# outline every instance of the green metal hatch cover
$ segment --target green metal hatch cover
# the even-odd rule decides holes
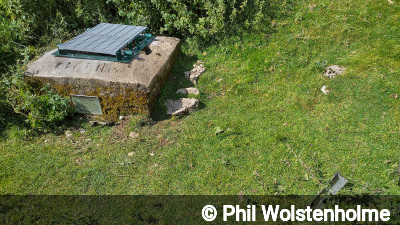
[[[136,55],[143,49],[150,44],[154,37],[150,34],[146,34],[145,31],[149,28],[142,26],[134,26],[105,23],[101,23],[90,29],[88,29],[83,33],[70,40],[65,43],[58,45],[58,50],[53,55],[65,57],[79,58],[112,61],[128,63],[134,55]]]
[[[78,113],[96,115],[102,115],[102,111],[100,103],[99,98],[95,96],[75,95],[71,95],[71,99],[74,105],[76,110]]]

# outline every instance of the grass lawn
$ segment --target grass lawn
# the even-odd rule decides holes
[[[399,194],[400,102],[393,94],[400,94],[400,2],[355,0],[319,1],[301,0],[289,17],[273,19],[268,27],[263,30],[233,35],[206,46],[199,46],[190,41],[183,43],[182,52],[156,106],[156,113],[152,119],[141,115],[132,116],[115,126],[91,126],[83,119],[64,123],[59,132],[33,133],[11,120],[1,133],[0,152],[0,194],[234,194],[317,194],[338,169],[349,182],[340,194]],[[198,59],[203,60],[206,70],[196,86],[202,94],[197,97],[201,102],[198,112],[179,118],[165,116],[165,99],[186,97],[175,93],[178,88],[191,86],[183,75]],[[323,70],[333,63],[347,68],[342,75],[329,79],[323,75]],[[139,132],[139,139],[126,138],[130,132]],[[324,95],[320,89],[324,85],[330,87],[330,94]],[[64,133],[68,129],[74,134],[74,139],[66,139]],[[306,169],[293,152],[311,169]],[[222,129],[224,133],[216,134],[216,129]]]

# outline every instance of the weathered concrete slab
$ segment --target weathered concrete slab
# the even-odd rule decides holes
[[[50,54],[57,50],[55,49],[46,53],[39,59],[29,64],[26,74],[32,81],[49,82],[51,87],[63,95],[68,96],[72,94],[81,95],[97,96],[100,97],[103,113],[107,117],[118,118],[119,115],[138,113],[151,114],[153,110],[156,99],[160,92],[162,87],[171,71],[179,51],[180,44],[180,40],[176,38],[166,37],[156,37],[150,45],[152,53],[147,55],[143,52],[137,55],[128,63],[59,57]]]

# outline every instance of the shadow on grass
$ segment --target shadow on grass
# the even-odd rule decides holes
[[[219,46],[219,51],[226,53],[227,52],[232,50],[228,47],[233,43],[252,46],[255,49],[260,46],[264,46],[270,40],[263,38],[255,39],[252,31],[242,29],[241,31],[236,27],[234,32],[223,33],[216,35],[208,41],[199,39],[191,39],[184,44],[180,53],[175,63],[174,67],[157,100],[152,118],[155,122],[165,120],[172,117],[166,114],[167,107],[164,105],[167,99],[177,100],[180,98],[185,98],[189,95],[177,94],[176,91],[181,88],[193,87],[197,87],[184,77],[184,72],[189,71],[193,68],[193,65],[197,63],[198,59],[196,55],[189,55],[191,50],[185,51],[185,49],[193,47],[188,45],[191,45],[195,46],[197,54],[202,54],[202,52],[214,46]],[[209,93],[200,93],[200,95],[195,97],[201,100],[198,109],[199,110],[205,109],[206,105],[201,99],[205,99]],[[278,30],[270,29],[270,26],[266,25],[264,31],[265,33],[263,37],[267,37],[276,32]],[[223,46],[228,46],[227,48]]]
[[[152,116],[153,121],[162,121],[171,118],[171,116],[166,114],[167,108],[165,105],[166,99],[171,99],[176,100],[184,96],[181,94],[177,94],[176,91],[181,88],[190,87],[194,85],[184,77],[184,72],[189,71],[193,68],[193,64],[197,63],[197,56],[189,56],[181,52],[178,56],[173,69],[160,94],[156,102],[153,115]]]

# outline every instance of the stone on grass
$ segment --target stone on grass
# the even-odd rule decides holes
[[[80,157],[76,158],[78,159],[75,159],[75,164],[79,166],[83,165],[84,164],[84,160]]]
[[[215,131],[215,135],[218,135],[224,133],[224,130],[219,127],[216,127]]]
[[[175,116],[182,115],[188,113],[194,112],[198,106],[199,104],[199,100],[194,98],[182,98],[176,101],[168,99],[165,104],[167,107],[167,114],[170,115]]]
[[[324,85],[321,89],[321,90],[326,96],[330,91],[328,87]]]
[[[129,152],[128,155],[128,157],[133,157],[135,153],[133,152]]]
[[[74,137],[72,134],[67,134],[66,137],[66,139],[72,140]]]
[[[91,126],[95,126],[99,125],[106,126],[111,125],[111,123],[96,121],[89,121],[89,125]]]
[[[178,93],[183,94],[188,94],[199,95],[200,93],[198,89],[194,87],[191,87],[187,88],[182,88],[180,89],[175,93],[180,94]]]
[[[65,134],[66,139],[69,139],[70,140],[74,138],[74,137],[71,131],[66,131]]]
[[[197,81],[199,77],[205,70],[204,64],[196,65],[197,64],[193,65],[193,69],[190,71],[184,72],[185,76],[186,79],[190,80],[193,84],[197,84]]]
[[[129,135],[129,137],[135,139],[139,137],[139,134],[135,132],[131,132]]]
[[[330,78],[332,78],[343,73],[345,70],[345,68],[337,65],[332,65],[328,67],[324,70],[324,75]]]

